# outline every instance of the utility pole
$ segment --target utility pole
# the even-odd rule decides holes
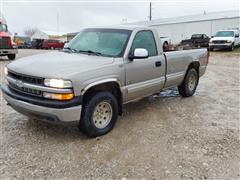
[[[58,37],[58,39],[60,34],[59,33],[59,12],[57,12],[57,27]]]
[[[150,1],[150,7],[149,7],[150,9],[149,14],[150,12],[149,16],[149,19],[151,22],[152,18],[152,3]]]

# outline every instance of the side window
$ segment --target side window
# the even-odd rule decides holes
[[[157,54],[157,50],[155,40],[152,32],[150,31],[141,31],[137,33],[134,39],[132,44],[131,53],[133,53],[134,49],[139,48],[143,48],[147,50],[149,54],[149,56],[156,56]]]

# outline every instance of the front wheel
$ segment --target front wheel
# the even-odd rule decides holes
[[[231,51],[235,50],[234,49],[234,45],[233,43],[229,49]]]
[[[116,122],[118,115],[118,104],[116,98],[109,92],[98,92],[89,99],[86,103],[83,108],[83,110],[80,122],[80,130],[81,130],[90,137],[94,137],[103,135],[111,131],[113,128]]]
[[[16,54],[11,54],[7,55],[9,60],[14,60],[16,58]]]
[[[198,84],[199,78],[197,71],[193,68],[188,70],[183,82],[182,83],[179,87],[178,85],[178,90],[180,94],[184,97],[188,97],[193,95],[195,92]]]
[[[214,51],[214,47],[210,46],[209,45],[209,50],[212,51]]]

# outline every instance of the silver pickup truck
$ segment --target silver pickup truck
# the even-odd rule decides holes
[[[164,53],[163,52],[158,32],[154,29],[146,27],[127,26],[115,26],[117,27],[97,28],[90,28],[82,31],[62,50],[23,58],[10,63],[5,69],[7,84],[1,86],[4,97],[10,106],[20,113],[45,121],[55,123],[71,123],[78,124],[81,130],[89,136],[92,137],[103,135],[109,132],[115,125],[118,115],[122,115],[122,106],[127,103],[153,94],[170,87],[178,87],[179,93],[184,97],[188,97],[193,95],[197,87],[199,79],[205,72],[208,62],[209,53],[207,49],[200,49],[176,51]]]

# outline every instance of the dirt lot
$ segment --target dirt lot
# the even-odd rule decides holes
[[[1,97],[1,108],[0,121],[1,133],[0,140],[1,144],[0,159],[0,179],[16,178],[27,179],[37,178],[52,179],[77,179],[81,178],[120,179],[136,179],[140,178],[153,179],[240,179],[240,121],[239,113],[240,101],[240,87],[239,83],[240,71],[240,51],[234,53],[230,52],[215,52],[211,54],[210,61],[206,74],[202,77],[195,96],[188,98],[181,98],[175,90],[163,92],[158,96],[146,98],[138,102],[129,104],[124,107],[124,115],[120,117],[113,131],[101,138],[89,139],[79,132],[77,128],[55,126],[29,119],[11,109]],[[21,50],[18,57],[45,52],[34,50]],[[2,59],[0,62],[2,82],[3,80],[3,66],[9,62]]]

